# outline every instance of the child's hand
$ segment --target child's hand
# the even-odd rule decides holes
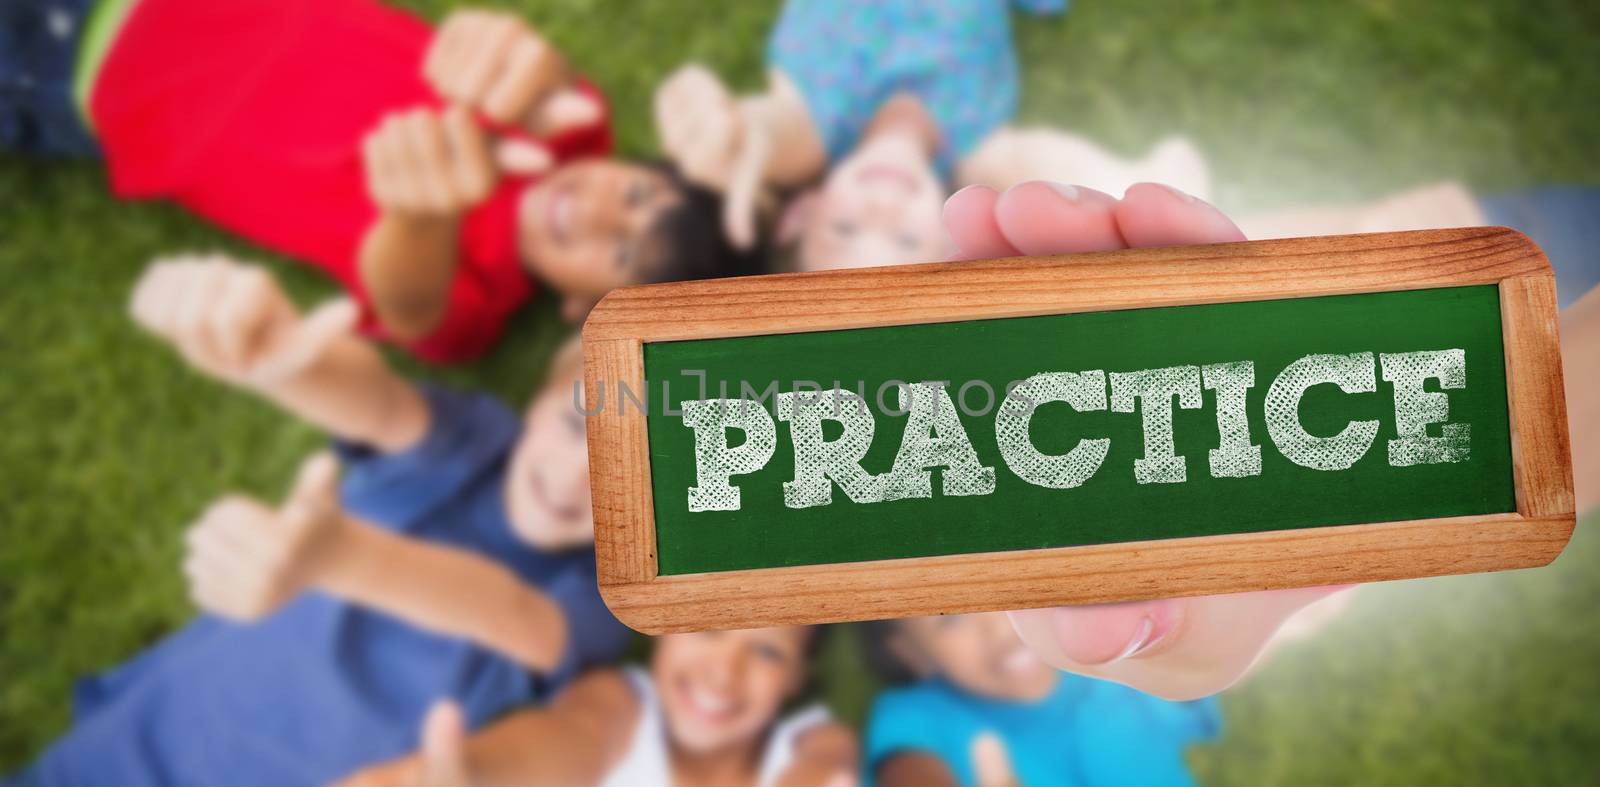
[[[478,782],[470,775],[466,754],[466,724],[460,707],[452,701],[441,700],[434,703],[424,719],[420,733],[421,747],[416,754],[383,764],[368,767],[338,782],[335,787],[471,787]]]
[[[1191,699],[1218,692],[1238,680],[1254,662],[1278,627],[1298,610],[1338,588],[1311,588],[1290,590],[1010,612],[1020,636],[1040,658],[1061,669],[1118,682],[1169,699]],[[961,259],[1241,241],[1245,239],[1232,222],[1209,204],[1154,183],[1134,185],[1121,200],[1090,189],[1034,182],[1019,185],[1001,194],[980,185],[961,190],[947,201],[943,217]]]
[[[321,557],[336,537],[344,521],[337,499],[338,464],[333,455],[323,452],[304,461],[293,489],[281,507],[276,511],[250,498],[229,496],[212,505],[186,535],[187,553],[183,566],[194,602],[207,612],[242,621],[256,621],[272,613],[316,582]]]
[[[745,136],[745,122],[735,98],[709,69],[697,63],[690,63],[675,70],[655,91],[653,104],[657,131],[663,150],[688,180],[717,191],[725,191],[729,184],[735,159]]]
[[[854,731],[841,723],[831,722],[808,728],[796,738],[791,764],[778,775],[775,785],[779,787],[857,787],[859,780],[855,777],[859,767],[859,743]]]
[[[130,309],[137,324],[173,344],[193,367],[227,382],[259,390],[270,390],[315,363],[333,341],[352,332],[360,315],[357,306],[346,297],[330,301],[303,317],[266,270],[217,255],[193,255],[158,259],[147,268],[133,290]]]
[[[431,43],[424,61],[424,76],[440,95],[456,104],[478,111],[499,124],[521,124],[537,135],[546,136],[598,122],[605,113],[596,99],[574,88],[569,71],[560,53],[514,14],[466,8],[449,14]]]
[[[455,219],[489,196],[497,177],[486,136],[461,107],[452,107],[441,112],[421,107],[389,114],[363,141],[363,157],[369,195],[383,211],[406,217]]]
[[[453,702],[446,700],[435,703],[425,718],[421,736],[421,762],[419,772],[413,782],[414,787],[470,787],[474,782],[469,773],[466,752],[466,723],[460,707]]]
[[[665,152],[688,180],[724,194],[723,221],[725,233],[736,248],[749,249],[755,244],[757,212],[773,144],[756,104],[741,104],[709,70],[697,63],[680,67],[655,91],[654,112],[658,135]]]

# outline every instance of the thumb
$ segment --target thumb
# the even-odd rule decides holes
[[[541,174],[549,171],[554,166],[554,159],[546,148],[541,145],[520,139],[506,139],[497,143],[495,151],[496,164],[501,171],[511,175],[527,177]]]
[[[284,507],[287,513],[296,517],[311,517],[324,512],[336,504],[340,465],[331,451],[322,450],[314,454],[302,462]]]
[[[598,98],[575,88],[568,88],[555,93],[543,101],[539,107],[534,127],[535,132],[542,136],[553,136],[569,130],[591,126],[600,121],[605,111]]]
[[[360,320],[360,307],[349,297],[339,297],[321,304],[293,327],[275,351],[267,355],[249,374],[256,383],[269,383],[279,381],[301,371],[318,359],[334,340],[353,333]]]
[[[855,774],[848,771],[841,771],[834,774],[823,783],[823,787],[858,787],[859,782]]]
[[[466,760],[465,743],[466,736],[465,721],[460,707],[454,701],[442,700],[433,704],[424,721],[422,731],[422,779],[420,787],[467,787],[471,783]]]
[[[771,141],[764,117],[752,108],[746,108],[745,127],[747,131],[734,161],[723,208],[724,229],[732,245],[737,249],[747,251],[754,246],[756,238],[756,214],[763,184],[763,175],[770,155]]]
[[[1019,784],[1013,770],[1003,743],[997,735],[991,732],[985,732],[975,738],[970,751],[976,784],[980,787],[1015,787]]]

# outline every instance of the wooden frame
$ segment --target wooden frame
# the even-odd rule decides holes
[[[667,576],[657,576],[654,511],[645,414],[638,408],[605,408],[587,421],[600,590],[608,606],[625,624],[645,633],[812,623],[1145,599],[1453,574],[1546,565],[1560,553],[1575,526],[1574,500],[1553,276],[1543,253],[1523,235],[1503,227],[1311,238],[791,274],[623,288],[612,292],[591,313],[583,329],[586,393],[595,402],[599,385],[619,382],[644,391],[644,343],[1125,309],[1492,284],[1500,286],[1517,512],[1498,514],[1058,548]]]

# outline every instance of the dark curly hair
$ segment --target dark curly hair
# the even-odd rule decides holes
[[[889,642],[896,632],[896,627],[901,623],[897,620],[875,620],[859,623],[859,641],[865,661],[870,671],[887,685],[902,685],[916,682],[919,678],[890,647]]]
[[[720,195],[686,180],[676,168],[666,162],[654,161],[643,164],[664,176],[676,197],[659,211],[646,231],[649,246],[654,250],[644,272],[645,283],[651,283],[735,276],[758,272],[765,251],[759,246],[748,252],[739,251],[729,242],[722,229],[722,199]]]

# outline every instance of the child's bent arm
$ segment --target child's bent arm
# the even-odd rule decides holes
[[[548,595],[526,585],[499,563],[461,549],[428,543],[384,530],[346,515],[338,535],[321,558],[314,582],[319,589],[354,603],[382,611],[429,631],[466,638],[502,653],[533,670],[547,672],[557,669],[567,648],[568,629],[564,613]]]
[[[496,172],[486,137],[465,109],[455,106],[442,111],[421,108],[389,114],[363,141],[363,163],[369,195],[381,215],[364,237],[359,252],[359,273],[381,322],[397,339],[416,340],[430,334],[444,316],[458,261],[457,241],[462,217],[489,196],[495,186]]]
[[[341,783],[340,787],[447,787],[429,782],[429,771],[454,770],[468,774],[474,787],[522,787],[526,785],[598,784],[629,747],[640,706],[622,674],[611,669],[587,673],[561,692],[547,707],[516,711],[467,739],[463,751],[465,762],[457,769],[429,768],[424,754],[415,754],[362,771]]]
[[[392,451],[408,447],[426,434],[431,416],[419,392],[388,368],[375,348],[352,333],[360,311],[349,299],[336,299],[303,316],[264,269],[218,255],[169,257],[149,266],[133,290],[131,310],[136,323],[172,344],[191,366],[223,381],[261,394],[285,409],[340,438]]]
[[[359,251],[360,276],[379,320],[390,335],[403,341],[414,341],[425,337],[437,327],[445,313],[451,284],[456,272],[459,222],[447,218],[409,217],[386,211],[366,233]]]

